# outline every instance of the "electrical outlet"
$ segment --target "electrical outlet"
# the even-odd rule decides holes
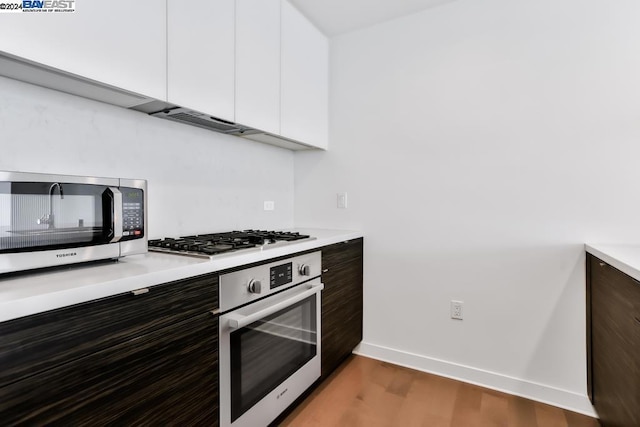
[[[450,303],[451,318],[454,319],[463,320],[463,303],[462,301],[458,301],[452,300]]]
[[[264,211],[273,211],[275,208],[275,202],[273,201],[264,201]]]

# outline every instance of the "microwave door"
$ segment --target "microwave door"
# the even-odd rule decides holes
[[[103,195],[110,187],[92,184],[82,184],[56,181],[50,182],[0,182],[0,253],[12,253],[51,250],[108,244],[122,232],[115,229],[118,220],[105,222],[105,209],[115,213],[111,217],[121,218],[117,215],[118,195],[104,199]]]

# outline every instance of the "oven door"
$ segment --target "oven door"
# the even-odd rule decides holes
[[[220,316],[220,404],[221,426],[257,426],[266,425],[274,419],[320,377],[320,308],[322,284],[319,277],[310,281],[231,312]]]

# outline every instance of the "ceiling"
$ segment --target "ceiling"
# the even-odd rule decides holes
[[[455,0],[289,0],[322,31],[329,37],[341,34],[400,17]]]

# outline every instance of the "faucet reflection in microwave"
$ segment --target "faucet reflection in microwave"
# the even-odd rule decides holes
[[[51,185],[49,189],[49,213],[43,216],[37,220],[37,224],[41,225],[45,224],[49,226],[48,228],[51,229],[55,228],[55,222],[53,210],[53,195],[55,189],[57,186],[60,197],[60,199],[64,199],[64,192],[61,183],[57,182]]]

